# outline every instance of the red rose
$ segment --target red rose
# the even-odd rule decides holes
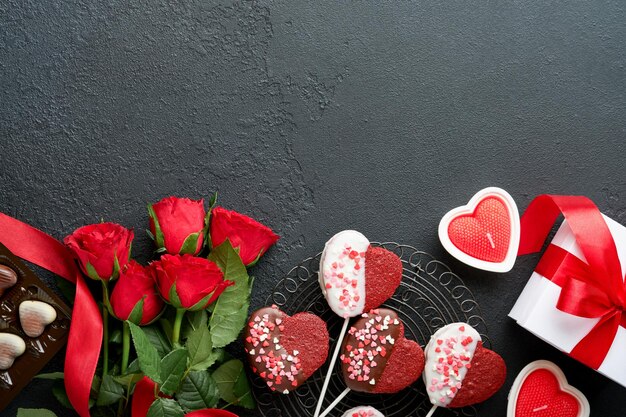
[[[129,262],[131,244],[134,237],[133,231],[114,223],[99,223],[81,227],[65,238],[64,242],[78,259],[82,271],[92,279],[98,279],[106,281],[117,278],[119,271]]]
[[[122,320],[129,320],[132,311],[139,302],[143,299],[143,306],[141,318],[139,322],[134,324],[143,325],[149,324],[157,318],[163,309],[164,303],[157,290],[150,270],[131,260],[126,267],[120,274],[119,279],[116,283],[111,295],[110,302],[116,317]]]
[[[235,284],[230,281],[225,281],[223,273],[215,263],[206,259],[186,254],[184,255],[163,255],[159,261],[155,261],[151,265],[155,274],[157,286],[162,297],[175,307],[190,310],[201,310],[216,300],[219,295],[229,286]]]
[[[195,255],[201,251],[204,241],[205,216],[204,201],[185,198],[172,197],[165,198],[149,207],[150,221],[150,229],[155,239],[158,249],[163,249],[170,254],[179,254],[189,253]]]
[[[246,266],[250,266],[257,262],[258,260],[279,238],[270,228],[245,215],[219,207],[215,207],[212,211],[211,215],[210,230],[210,236],[212,247],[218,246],[228,239],[234,248],[238,248],[240,257]]]

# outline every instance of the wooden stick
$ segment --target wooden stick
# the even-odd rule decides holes
[[[428,413],[425,417],[432,417],[438,407],[437,405],[433,405],[429,412]]]
[[[319,417],[326,417],[340,402],[347,394],[351,391],[350,388],[346,388],[329,406]]]
[[[317,405],[315,410],[314,417],[319,417],[320,412],[324,399],[337,358],[339,354],[341,347],[349,322],[349,318],[345,318],[340,334],[336,341],[336,346],[325,378]]]

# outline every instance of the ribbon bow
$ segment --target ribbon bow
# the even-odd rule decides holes
[[[540,195],[532,201],[521,219],[521,235],[518,256],[540,251],[543,244],[555,221],[561,214],[565,217],[584,256],[586,262],[557,246],[550,243],[535,271],[562,287],[557,306],[559,310],[584,318],[598,319],[597,323],[569,354],[574,358],[595,369],[599,368],[611,347],[619,326],[626,327],[626,290],[615,243],[606,223],[596,205],[588,198],[581,196],[568,196]]]

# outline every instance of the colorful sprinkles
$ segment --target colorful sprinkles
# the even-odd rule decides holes
[[[347,411],[342,417],[384,417],[381,413],[375,409],[371,407],[357,407]]]
[[[248,325],[248,335],[245,340],[247,344],[246,352],[254,358],[253,371],[258,374],[264,379],[271,390],[281,392],[285,394],[299,385],[298,376],[301,372],[301,363],[298,351],[288,352],[280,343],[280,334],[284,329],[282,315],[268,313],[253,315]],[[273,309],[278,309],[274,304]]]

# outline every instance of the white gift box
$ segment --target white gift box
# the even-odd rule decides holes
[[[556,306],[560,296],[561,288],[549,279],[534,271],[528,282],[509,315],[523,327],[540,338],[564,352],[569,354],[572,350],[591,330],[599,322],[598,318],[591,319],[580,317],[558,310]],[[601,365],[597,371],[618,383],[626,387],[626,329],[620,326],[609,351]],[[586,262],[585,258],[580,249],[568,224],[565,220],[558,230],[551,243],[558,246]],[[613,239],[614,239],[622,269],[622,276],[624,278],[626,262],[626,227],[603,215]]]

